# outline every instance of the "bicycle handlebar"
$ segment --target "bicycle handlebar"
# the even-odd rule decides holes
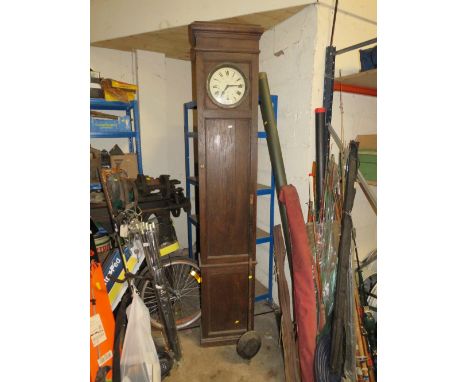
[[[139,276],[134,274],[130,272],[127,272],[127,273],[122,280],[112,275],[108,275],[109,279],[115,282],[120,283],[124,283],[131,279],[145,279],[149,280],[151,279],[145,276]]]
[[[130,272],[128,272],[124,278],[120,279],[114,276],[110,275],[108,275],[109,279],[115,282],[122,284],[126,282],[131,279],[136,279],[152,281],[152,278],[148,276],[139,276],[134,274]],[[174,294],[176,293],[174,289],[168,286],[165,288],[160,285],[156,285],[156,289],[167,289],[170,293]]]

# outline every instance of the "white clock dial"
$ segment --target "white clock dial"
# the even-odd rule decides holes
[[[213,101],[222,106],[233,107],[239,104],[243,100],[246,93],[246,80],[243,74],[233,66],[224,65],[214,70],[209,76],[207,84],[208,86],[208,91]]]

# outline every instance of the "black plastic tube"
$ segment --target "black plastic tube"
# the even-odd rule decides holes
[[[326,165],[328,155],[327,146],[328,142],[327,133],[328,131],[325,125],[326,108],[317,108],[315,111],[315,137],[316,159],[317,169],[315,187],[315,196],[316,194],[315,207],[316,217],[318,221],[321,203],[323,199],[324,187],[324,181]]]

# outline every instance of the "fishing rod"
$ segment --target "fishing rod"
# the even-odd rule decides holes
[[[347,171],[345,192],[343,204],[343,211],[341,223],[341,234],[338,252],[338,256],[337,273],[335,295],[335,306],[332,324],[332,332],[330,362],[331,370],[335,373],[341,372],[344,361],[344,351],[346,340],[345,331],[345,327],[348,317],[346,306],[347,297],[349,293],[347,280],[350,263],[349,259],[351,247],[351,233],[352,227],[351,212],[353,207],[356,191],[354,186],[358,168],[358,160],[357,156],[359,143],[355,141],[351,141],[349,145],[349,152],[346,171]]]
[[[309,194],[308,211],[307,223],[315,222],[314,203],[316,199],[316,184],[315,186],[316,179],[315,181],[316,175],[316,163],[317,162],[313,161],[311,174],[310,172],[308,177],[312,177],[312,187],[313,199],[312,201],[311,187],[311,183],[309,179]]]
[[[372,352],[369,345],[368,337],[368,333],[365,328],[363,320],[363,310],[359,300],[359,296],[356,286],[354,289],[355,313],[357,319],[355,323],[356,327],[357,339],[359,351],[359,358],[357,361],[361,363],[361,368],[363,372],[363,375],[367,375],[367,380],[370,382],[375,382],[376,379],[375,374],[376,369],[375,367],[376,363],[376,359],[372,356]]]
[[[377,324],[369,309],[367,299],[367,293],[365,290],[364,280],[362,274],[362,270],[359,259],[358,250],[356,242],[356,231],[353,226],[352,233],[352,238],[354,246],[357,265],[358,283],[357,290],[358,298],[356,302],[357,306],[356,307],[358,313],[361,330],[361,334],[364,343],[365,351],[372,362],[372,368],[376,365],[377,359],[377,340],[376,336]]]
[[[364,282],[362,274],[362,270],[361,268],[359,259],[357,246],[356,241],[356,232],[355,227],[353,227],[352,232],[352,239],[354,244],[355,256],[357,265],[358,283],[358,289],[360,300],[361,307],[362,306],[366,306],[367,304],[367,299],[365,295],[364,286]]]

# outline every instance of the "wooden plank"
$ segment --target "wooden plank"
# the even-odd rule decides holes
[[[265,238],[270,236],[269,233],[257,227],[256,230],[256,239]]]
[[[336,91],[342,90],[344,92],[348,92],[368,95],[377,96],[377,69],[370,70],[346,76],[335,78],[334,89]]]
[[[282,313],[281,320],[281,331],[280,333],[282,341],[284,358],[284,364],[285,378],[286,382],[293,382],[301,380],[300,371],[300,367],[298,351],[293,321],[294,310],[291,315],[291,310],[290,294],[284,268],[286,254],[286,250],[281,230],[281,225],[274,226],[274,253],[276,266],[275,271],[277,277],[278,287],[278,293],[280,308]]]
[[[259,184],[258,182],[257,186],[257,190],[271,189],[270,188],[272,187],[263,184]]]

